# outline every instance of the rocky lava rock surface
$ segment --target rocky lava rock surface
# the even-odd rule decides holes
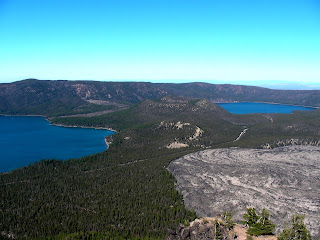
[[[214,217],[226,210],[233,211],[234,220],[242,220],[242,216],[245,212],[247,207],[254,207],[260,211],[264,208],[270,211],[272,221],[280,228],[285,227],[293,214],[304,214],[307,227],[311,230],[311,234],[318,237],[320,232],[320,147],[310,146],[290,146],[273,149],[253,149],[231,148],[207,150],[187,155],[172,162],[168,168],[177,179],[176,187],[182,194],[187,207],[196,211],[197,215],[202,216]]]

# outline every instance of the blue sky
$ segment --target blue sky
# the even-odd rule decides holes
[[[156,82],[180,82],[201,81],[249,83],[253,85],[289,82],[298,82],[308,84],[320,84],[320,1],[316,0],[153,0],[116,0],[112,1],[78,0],[0,0],[0,82],[9,82],[29,78],[47,79],[141,80],[148,80]]]

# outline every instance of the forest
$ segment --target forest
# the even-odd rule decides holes
[[[18,82],[0,84],[0,114],[25,115],[42,115],[47,117],[51,117],[101,111],[108,109],[111,105],[115,109],[118,104],[131,105],[136,104],[144,100],[150,99],[155,100],[169,95],[182,97],[207,99],[212,102],[242,102],[246,101],[251,102],[274,102],[278,103],[320,107],[320,90],[277,90],[259,87],[225,84],[212,84],[200,82],[175,84],[171,83],[129,82],[70,81],[62,80],[58,80],[52,81],[48,80],[26,79]],[[95,102],[96,100],[103,101],[108,104],[108,106]]]
[[[294,137],[302,139],[319,139],[320,111],[298,112],[291,114],[281,114],[233,115],[207,100],[176,97],[165,97],[157,100],[146,100],[127,109],[91,118],[72,117],[51,119],[52,123],[70,125],[113,128],[118,132],[107,139],[111,144],[107,151],[78,159],[71,159],[66,161],[44,160],[23,168],[7,173],[0,174],[0,229],[2,237],[12,237],[16,239],[93,239],[162,239],[167,236],[169,230],[177,227],[179,223],[187,223],[196,218],[196,213],[185,208],[181,194],[175,190],[175,179],[166,169],[170,162],[186,154],[208,148],[237,146],[248,147],[262,147],[265,143]],[[176,141],[183,143],[188,147],[176,148],[169,148],[169,144]],[[247,134],[237,142],[233,142],[244,128],[248,128]],[[203,131],[194,138],[197,127]]]

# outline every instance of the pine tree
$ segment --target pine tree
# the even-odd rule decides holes
[[[286,228],[279,234],[278,239],[279,240],[311,240],[311,236],[309,231],[306,227],[304,223],[304,216],[302,215],[295,215],[292,217],[291,224],[291,228]]]
[[[249,228],[247,232],[250,235],[257,235],[255,236],[264,235],[270,235],[274,234],[275,229],[275,225],[273,224],[269,218],[270,214],[266,209],[262,209],[261,215],[258,211],[257,213],[254,208],[247,208],[247,213],[243,216],[245,220],[245,221],[241,222],[245,224],[250,227]]]
[[[220,222],[219,222],[216,218],[214,222],[215,228],[215,236],[217,240],[222,240],[223,238],[223,234],[222,234]]]
[[[232,228],[235,226],[235,222],[232,219],[232,212],[228,211],[225,211],[222,215],[223,220],[225,225],[228,230],[234,229]]]
[[[259,219],[259,215],[256,212],[255,208],[248,208],[247,211],[247,213],[243,215],[243,217],[245,220],[246,221],[242,221],[242,223],[249,227],[255,224],[256,224]]]
[[[265,209],[263,209],[259,220],[257,224],[257,226],[259,230],[260,235],[270,235],[274,234],[275,228],[275,224],[272,224],[271,220],[269,219],[270,213]]]

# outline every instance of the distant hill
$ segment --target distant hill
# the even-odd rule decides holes
[[[243,130],[242,121],[236,118],[231,114],[219,106],[205,99],[194,99],[170,96],[154,100],[146,100],[125,110],[92,118],[82,117],[62,117],[51,119],[51,123],[70,126],[103,127],[111,128],[121,132],[125,130],[142,128],[147,129],[152,125],[156,125],[155,130],[158,135],[156,136],[158,145],[163,140],[162,147],[172,143],[180,143],[184,145],[197,147],[204,146],[209,146],[220,143],[224,143],[236,139],[240,132]],[[246,123],[249,123],[246,118]]]
[[[29,79],[11,83],[0,84],[0,114],[34,114],[50,116],[65,115],[94,112],[112,109],[116,109],[119,103],[128,105],[140,102],[146,99],[157,99],[167,95],[188,97],[191,98],[205,98],[212,102],[233,102],[242,101],[265,102],[271,102],[287,104],[314,106],[320,106],[320,90],[276,90],[258,87],[237,85],[200,83],[184,83],[180,84],[168,83],[126,82],[109,82],[87,81],[66,81],[62,80],[54,81]]]

